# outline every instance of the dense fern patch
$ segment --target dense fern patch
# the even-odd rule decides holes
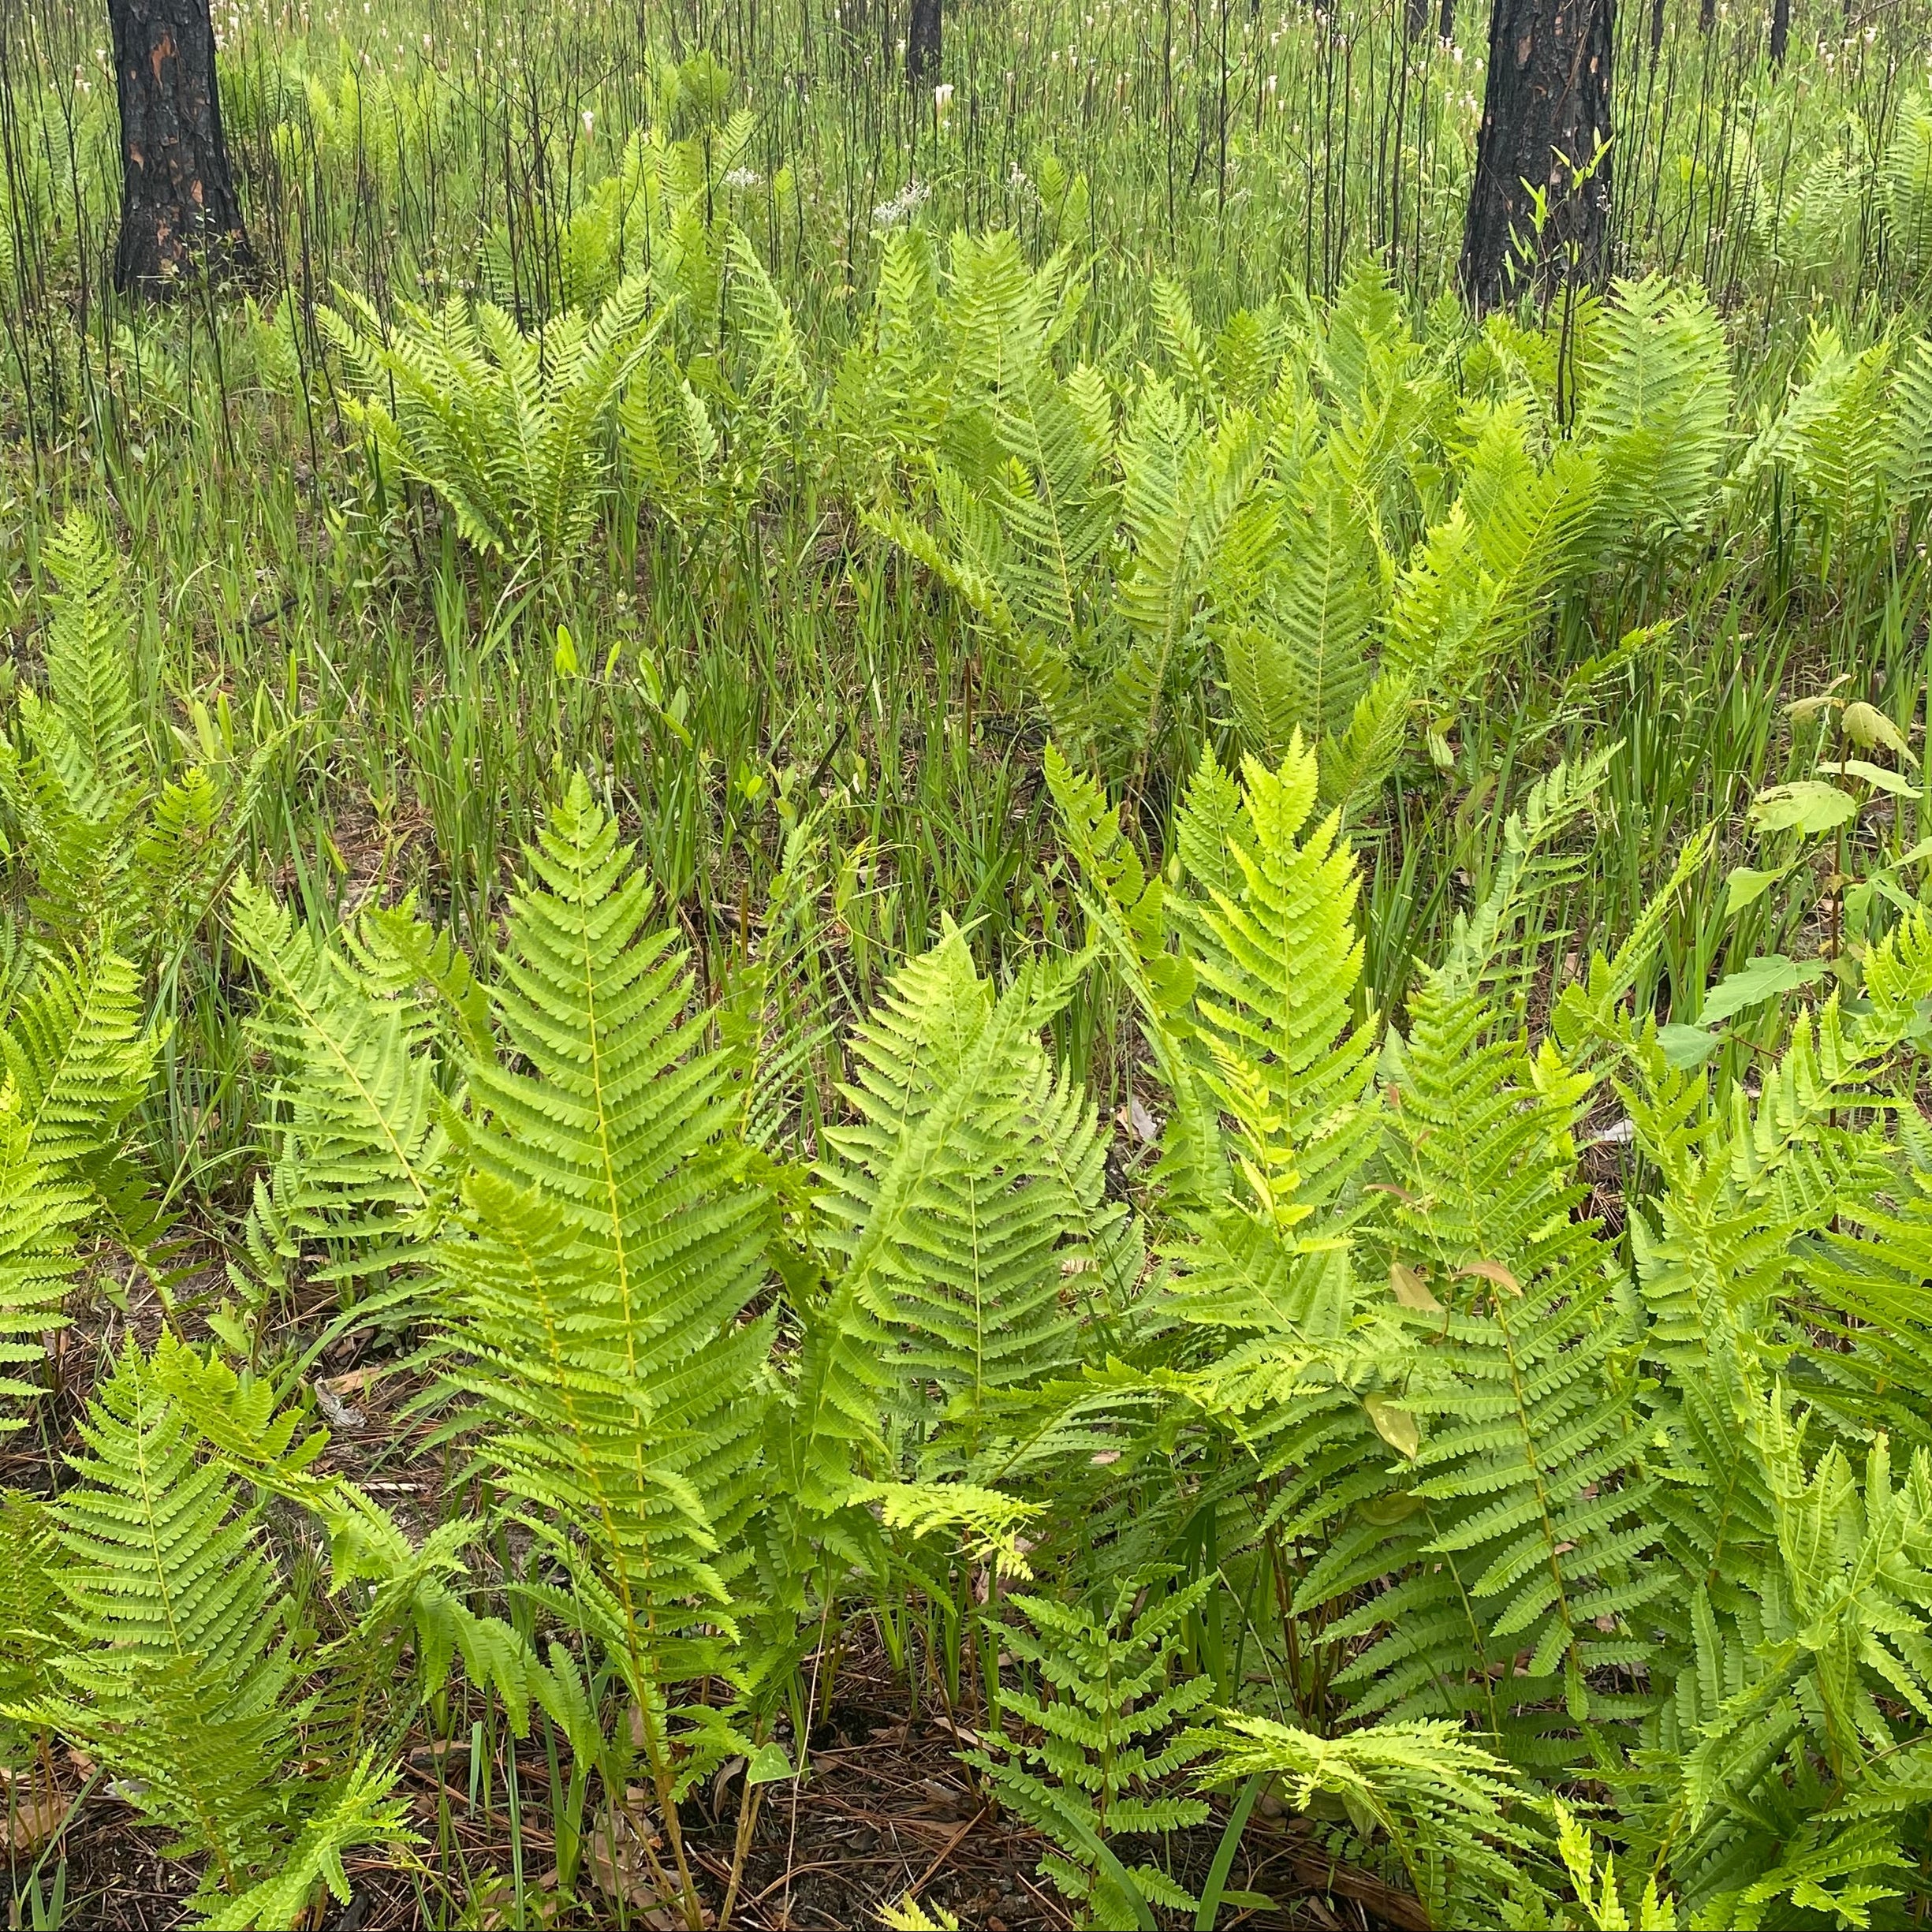
[[[1932,916],[1925,699],[1932,683],[1932,136],[1922,6],[1807,11],[1774,62],[1750,9],[1624,9],[1609,270],[1471,313],[1450,285],[1475,131],[1481,26],[1449,8],[945,9],[946,65],[913,86],[878,10],[527,6],[491,20],[392,0],[354,20],[231,9],[219,79],[263,278],[134,306],[99,274],[111,75],[50,0],[9,13],[0,97],[0,1781],[10,1926],[903,1926],[1905,1927],[1932,1902]]]

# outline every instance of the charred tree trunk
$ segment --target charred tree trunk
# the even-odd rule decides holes
[[[1717,15],[1717,0],[1700,0],[1699,22],[1700,32],[1708,35],[1715,25]]]
[[[1610,203],[1610,78],[1614,0],[1495,0],[1492,15],[1485,103],[1460,267],[1460,282],[1468,300],[1479,308],[1500,302],[1512,285],[1512,269],[1520,267],[1533,285],[1545,291],[1571,274],[1595,280],[1606,267]],[[1538,233],[1535,188],[1542,196],[1544,219]]]
[[[1649,43],[1650,57],[1653,67],[1659,58],[1665,32],[1665,0],[1652,0]]]
[[[1430,31],[1432,9],[1430,0],[1405,0],[1404,23],[1407,37],[1412,41],[1422,39]]]
[[[1774,0],[1770,24],[1770,57],[1773,67],[1781,67],[1788,51],[1790,24],[1790,0]]]
[[[1454,29],[1454,13],[1455,0],[1442,0],[1438,28],[1439,37],[1445,42],[1453,39]]]
[[[931,81],[938,73],[941,62],[942,40],[942,0],[912,0],[906,58],[908,80],[916,85]]]
[[[253,260],[233,180],[222,129],[209,0],[109,0],[121,131],[123,200],[114,278],[117,289],[157,293],[192,270],[224,273],[247,269]]]

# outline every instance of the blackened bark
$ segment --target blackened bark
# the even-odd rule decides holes
[[[1650,55],[1653,66],[1659,57],[1665,35],[1665,0],[1653,0],[1650,26]]]
[[[1530,282],[1545,292],[1574,271],[1585,281],[1599,278],[1606,266],[1610,203],[1610,156],[1598,151],[1609,140],[1613,0],[1496,0],[1492,14],[1485,103],[1459,272],[1465,296],[1479,308],[1499,302],[1512,285],[1513,269],[1526,267]],[[1540,236],[1535,235],[1531,186],[1542,190],[1547,214]],[[1573,188],[1572,175],[1595,160],[1594,173]],[[1528,259],[1519,263],[1512,233]]]
[[[1404,20],[1406,35],[1411,41],[1422,39],[1430,30],[1432,9],[1430,0],[1405,0]]]
[[[117,289],[159,293],[191,270],[229,272],[248,268],[253,259],[233,184],[222,129],[209,0],[108,0],[119,99],[123,166],[123,200],[114,277]]]
[[[1441,39],[1445,42],[1453,39],[1454,27],[1454,9],[1455,0],[1442,0],[1438,24],[1438,33]]]
[[[1770,43],[1770,58],[1773,66],[1781,66],[1787,55],[1790,23],[1789,0],[1774,0],[1771,19]]]
[[[1708,35],[1715,25],[1717,15],[1717,0],[1700,0],[1699,22],[1700,32]]]
[[[937,74],[941,63],[942,34],[942,0],[912,0],[906,58],[908,80],[915,85],[929,81]]]

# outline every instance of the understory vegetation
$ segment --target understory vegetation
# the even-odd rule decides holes
[[[258,8],[219,15],[224,106],[263,275],[142,305],[108,288],[117,140],[103,23],[23,0],[0,7],[0,1803],[13,1926],[1910,1926],[1932,1910],[1932,822],[1925,794],[1932,476],[1932,80],[1923,11],[1800,10],[1780,65],[1755,16],[1628,9],[1617,42],[1617,275],[1471,315],[1453,292],[1486,22],[1299,9],[962,7],[934,91],[873,9]],[[813,1835],[856,1751],[914,1757],[901,1811]],[[954,1863],[997,1826],[1009,1873]]]

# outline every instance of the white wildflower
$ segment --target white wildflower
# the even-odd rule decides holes
[[[907,223],[930,196],[931,189],[915,177],[894,197],[875,205],[872,218],[875,228],[889,230]]]

